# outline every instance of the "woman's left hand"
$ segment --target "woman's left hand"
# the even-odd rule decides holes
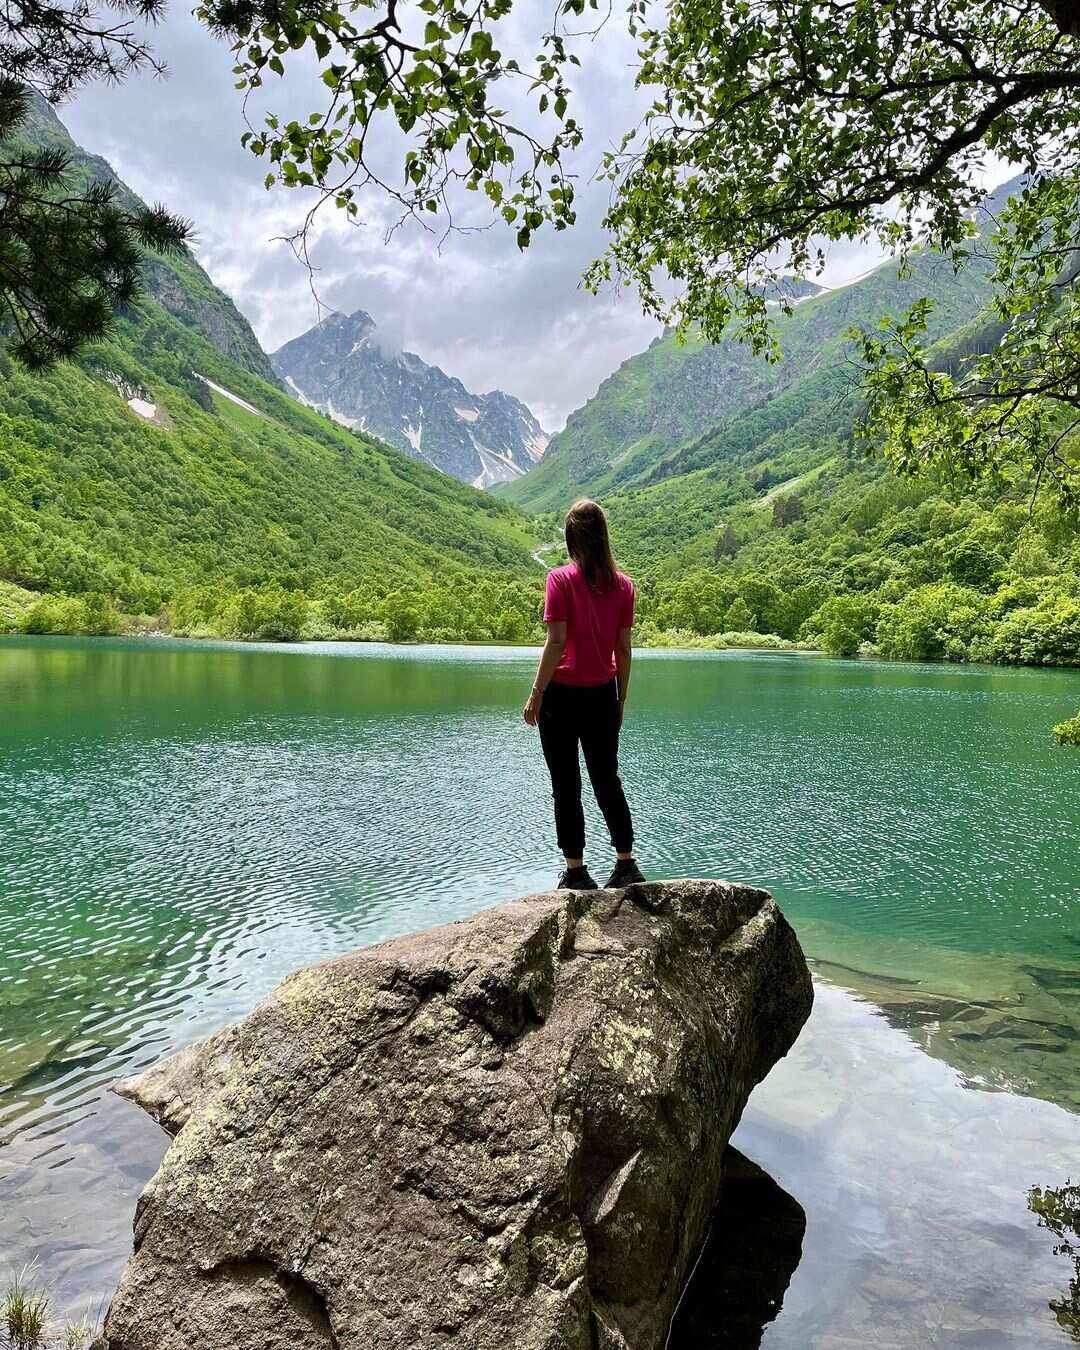
[[[523,718],[527,725],[532,726],[537,725],[543,694],[535,689],[530,692],[530,694],[523,708]]]

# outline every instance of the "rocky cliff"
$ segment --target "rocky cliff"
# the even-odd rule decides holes
[[[716,1201],[726,1144],[752,1089],[791,1046],[810,1010],[812,984],[795,935],[766,891],[700,881],[535,895],[455,924],[383,944],[295,974],[247,1018],[119,1087],[177,1136],[136,1209],[135,1250],[106,1319],[102,1350],[446,1350],[660,1350]]]
[[[142,279],[145,293],[154,298],[170,313],[241,367],[275,385],[279,382],[250,325],[230,298],[213,283],[189,250],[174,258],[145,253]],[[60,149],[69,159],[69,180],[83,188],[91,182],[114,182],[119,206],[127,210],[137,210],[144,204],[117,175],[107,161],[77,145],[47,101],[31,90],[28,121],[19,129],[19,141]]]
[[[271,358],[275,371],[294,395],[346,425],[370,432],[477,488],[519,477],[542,457],[548,438],[528,408],[518,400],[498,390],[484,395],[471,394],[462,383],[411,353],[397,351],[383,341],[371,316],[360,309],[350,316],[333,313],[306,333],[284,345]]]

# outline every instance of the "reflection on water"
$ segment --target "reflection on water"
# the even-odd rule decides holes
[[[154,1128],[102,1094],[105,1083],[240,1015],[295,967],[550,884],[555,870],[547,785],[534,737],[517,715],[535,653],[486,649],[238,649],[225,644],[17,639],[0,643],[0,1141],[0,1248],[16,1262],[36,1252],[60,1274],[64,1299],[106,1286],[125,1246],[133,1198],[161,1150]],[[1004,671],[845,663],[785,656],[647,654],[637,665],[625,743],[625,773],[646,865],[653,875],[731,876],[773,888],[822,974],[886,1010],[872,1019],[867,1045],[919,1045],[941,1060],[945,1096],[971,1097],[990,1122],[1017,1091],[1080,1107],[1080,888],[1075,861],[1080,829],[1080,759],[1053,750],[1045,728],[1074,710],[1080,688],[1077,672]],[[808,1209],[808,1250],[822,1247],[821,1212],[798,1166],[858,1174],[869,1158],[809,1157],[802,1135],[782,1133],[747,1151]],[[876,1107],[862,1127],[912,1165],[911,1102],[893,1091],[883,1064]],[[1036,1227],[1022,1200],[1031,1184],[1064,1182],[1068,1169],[1034,1167],[1042,1152],[1035,1138],[1018,1141],[1009,1206],[1021,1205],[1025,1234]],[[822,1038],[818,1013],[803,1041],[834,1071],[846,1048]],[[928,1202],[902,1225],[915,1248],[941,1225]],[[589,808],[590,857],[603,867],[600,821]],[[1048,1344],[1031,1310],[1020,1345]],[[1018,1221],[1010,1218],[1004,1249],[1028,1250]],[[992,1147],[994,1124],[967,1140],[972,1152]],[[770,1350],[789,1318],[787,1306],[764,1340]],[[832,1304],[817,1333],[850,1317]],[[1000,1097],[962,1093],[958,1084],[998,1089]],[[861,1070],[847,1090],[863,1097]]]
[[[667,1350],[759,1350],[768,1325],[779,1315],[785,1293],[801,1257],[807,1217],[797,1200],[779,1187],[761,1168],[731,1147],[725,1160],[725,1175],[709,1235],[673,1321]]]
[[[846,961],[817,958],[811,963],[818,974],[853,990],[880,1009],[892,1024],[904,1030],[927,1052],[958,1068],[966,1085],[983,1090],[1007,1091],[1040,1096],[1080,1112],[1080,976],[1074,963],[1017,960],[1014,956],[930,950],[925,944],[896,941],[887,952],[857,939],[848,941],[808,920],[799,930],[808,951],[845,953]]]
[[[1032,1184],[1064,1185],[1080,1157],[1080,1118],[1058,1106],[1031,1098],[964,1090],[948,1065],[927,1056],[874,1009],[829,985],[818,983],[811,1021],[793,1050],[755,1091],[733,1142],[803,1206],[807,1221],[802,1256],[777,1319],[765,1332],[764,1350],[1061,1350],[1072,1343],[1048,1308],[1061,1292],[1063,1270],[1026,1203]]]
[[[1074,1268],[1064,1297],[1051,1300],[1049,1305],[1061,1327],[1070,1334],[1075,1341],[1080,1342],[1080,1185],[1070,1185],[1060,1187],[1033,1187],[1028,1198],[1029,1207],[1038,1217],[1040,1226],[1044,1227],[1058,1240],[1053,1249],[1055,1254],[1068,1258]]]

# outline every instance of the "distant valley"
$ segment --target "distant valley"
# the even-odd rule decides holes
[[[769,365],[732,339],[713,344],[668,333],[614,372],[550,443],[526,406],[504,393],[473,394],[461,382],[383,339],[368,313],[334,314],[268,358],[239,310],[190,256],[146,259],[144,296],[120,315],[110,337],[44,374],[30,374],[0,350],[0,630],[102,633],[161,628],[177,633],[263,639],[537,640],[545,560],[557,562],[560,515],[575,495],[597,495],[609,510],[617,556],[638,581],[639,640],[649,645],[814,645],[847,656],[860,650],[902,658],[1075,664],[1080,656],[1080,537],[1074,524],[1035,502],[1025,479],[965,490],[927,478],[900,480],[881,459],[858,454],[853,434],[861,403],[849,336],[929,295],[935,358],[947,369],[996,336],[987,319],[990,261],[978,259],[958,273],[932,253],[916,254],[907,273],[889,262],[841,290],[791,285],[792,312],[777,316],[783,359]],[[77,184],[115,177],[105,161],[76,147],[51,109],[38,101],[27,135],[68,155]]]

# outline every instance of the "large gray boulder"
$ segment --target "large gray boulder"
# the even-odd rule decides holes
[[[792,1045],[811,1008],[811,981],[795,935],[766,891],[717,882],[683,881],[613,890],[541,893],[436,929],[384,943],[294,974],[247,1018],[118,1086],[177,1136],[136,1208],[134,1252],[109,1311],[100,1347],[109,1350],[661,1350],[681,1288],[703,1240],[720,1184],[725,1147],[753,1088]]]

